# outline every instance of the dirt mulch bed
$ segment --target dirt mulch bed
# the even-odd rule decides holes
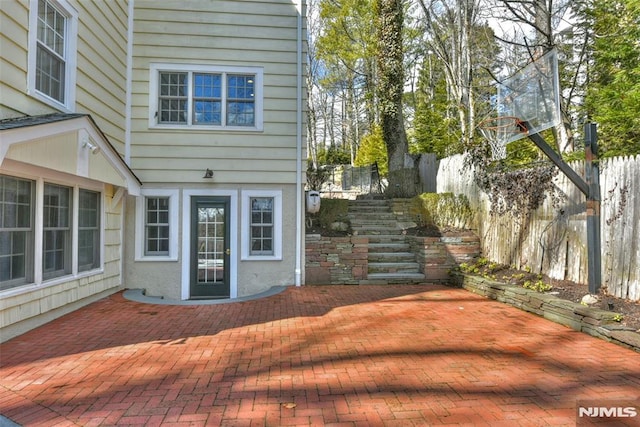
[[[545,292],[571,302],[580,303],[585,295],[589,294],[588,285],[565,280],[552,279],[547,276],[511,268],[506,266],[488,262],[479,262],[485,265],[473,265],[473,274],[481,275],[498,281],[521,286],[526,282],[535,283],[541,281],[547,285],[551,285],[552,289]],[[607,294],[604,286],[598,294],[599,301],[589,306],[621,314],[623,318],[620,324],[640,332],[640,303]]]

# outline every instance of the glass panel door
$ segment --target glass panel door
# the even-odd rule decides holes
[[[228,241],[229,229],[228,213],[229,197],[207,197],[199,196],[192,198],[192,217],[191,226],[192,232],[191,247],[191,298],[228,298],[230,294],[229,273],[229,257],[230,253]]]

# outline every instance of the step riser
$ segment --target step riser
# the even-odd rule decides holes
[[[368,235],[364,233],[359,233],[357,234],[369,238],[369,244],[395,244],[400,243],[405,244],[405,236],[401,234],[393,235],[376,234],[372,234]]]
[[[350,218],[351,224],[381,224],[379,223],[390,224],[396,226],[397,222],[394,218],[388,218],[372,216],[371,217],[365,218],[366,217]]]
[[[403,252],[391,253],[381,253],[369,252],[368,257],[368,263],[377,263],[381,262],[392,263],[398,263],[415,262],[415,255],[412,253]]]
[[[369,244],[368,252],[369,254],[388,253],[410,253],[415,257],[415,254],[411,253],[410,249],[409,245],[403,244],[399,244],[395,246],[391,244],[385,244],[378,246],[380,244]]]
[[[367,282],[390,283],[419,283],[425,281],[425,275],[420,273],[397,274],[383,273],[373,273],[369,275]]]
[[[417,263],[368,263],[368,270],[369,274],[374,273],[419,273],[419,267]]]

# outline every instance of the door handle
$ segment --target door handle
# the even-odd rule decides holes
[[[225,253],[226,255],[230,255],[231,253],[230,249],[226,249]]]

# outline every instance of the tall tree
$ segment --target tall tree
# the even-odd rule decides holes
[[[479,5],[478,0],[418,0],[424,15],[424,28],[429,37],[431,49],[444,65],[445,76],[450,93],[457,105],[458,117],[462,141],[465,146],[470,145],[474,133],[476,118],[475,101],[472,86],[473,73],[472,46],[473,29],[478,23],[478,17]]]
[[[407,181],[401,172],[404,168],[404,162],[405,156],[408,152],[408,142],[404,127],[403,110],[403,98],[405,78],[404,65],[403,32],[403,24],[404,8],[402,0],[376,0],[377,55],[378,75],[378,94],[380,110],[380,121],[383,138],[387,149],[389,176],[389,184],[388,189],[391,195],[398,196],[406,191],[410,193],[415,190],[408,185],[412,180]]]
[[[416,104],[415,109],[415,115],[413,123],[414,135],[410,143],[412,152],[421,153],[435,153],[439,159],[451,154],[462,152],[457,112],[450,96],[446,82],[442,62],[434,58],[434,53],[429,50],[425,56],[423,66],[420,71],[417,87],[415,91]]]
[[[374,124],[376,115],[375,88],[375,36],[373,8],[373,0],[321,0],[319,14],[322,27],[321,33],[317,40],[317,55],[324,62],[326,72],[321,82],[323,90],[329,94],[333,104],[326,109],[333,112],[329,131],[335,132],[335,138],[328,144],[347,148],[353,159],[360,138]]]
[[[592,61],[587,96],[587,111],[590,118],[599,124],[600,145],[606,156],[640,154],[640,0],[595,0],[587,11],[593,32],[592,53]]]

